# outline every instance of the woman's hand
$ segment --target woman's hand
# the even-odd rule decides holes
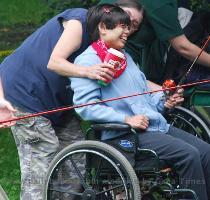
[[[114,75],[114,66],[108,64],[102,63],[100,63],[100,64],[92,66],[87,68],[88,67],[83,68],[86,70],[85,75],[87,78],[99,80],[105,81],[108,80],[112,80]]]
[[[14,118],[14,114],[16,111],[8,101],[4,99],[0,99],[0,122],[3,121],[10,120]],[[16,123],[14,120],[13,122],[1,123],[0,124],[0,128],[4,128],[9,127],[15,124]]]
[[[125,119],[125,123],[129,124],[132,128],[136,128],[145,130],[146,129],[147,129],[149,124],[149,120],[148,117],[147,117],[143,115],[135,115],[137,116],[127,117]]]
[[[180,105],[184,100],[183,95],[184,90],[182,89],[178,89],[174,94],[168,97],[164,105],[166,108],[171,109],[176,106]]]

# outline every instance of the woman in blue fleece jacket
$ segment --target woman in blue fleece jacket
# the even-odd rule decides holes
[[[130,124],[134,128],[139,129],[138,134],[140,147],[154,150],[158,155],[160,159],[164,160],[168,165],[176,170],[180,178],[180,187],[195,190],[200,200],[208,200],[210,197],[210,145],[192,135],[174,127],[169,125],[161,113],[165,107],[170,108],[183,101],[182,94],[183,91],[179,91],[169,97],[165,103],[162,97],[162,93],[149,94],[120,100],[97,104],[76,109],[76,112],[84,119],[99,122],[122,122]],[[115,9],[112,5],[105,9],[99,5],[95,9],[88,12],[88,29],[92,32],[89,32],[92,41],[92,45],[75,60],[76,64],[88,67],[103,60],[103,54],[107,53],[108,48],[114,48],[124,53],[125,57],[124,63],[127,63],[125,70],[117,79],[115,79],[106,87],[99,85],[97,81],[85,78],[71,78],[71,86],[74,91],[74,95],[73,100],[75,104],[80,104],[122,96],[144,92],[150,90],[147,85],[147,81],[144,75],[138,68],[128,54],[122,50],[130,32],[130,24],[125,20],[125,22],[113,20],[120,8]],[[102,140],[111,140],[117,137],[126,137],[126,134],[120,136],[118,132],[107,133],[102,134]],[[98,17],[103,12],[105,13],[99,19]]]

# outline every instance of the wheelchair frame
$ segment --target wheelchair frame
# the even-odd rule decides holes
[[[151,158],[149,166],[138,168],[133,168],[131,164],[127,159],[124,154],[114,147],[99,141],[100,139],[100,132],[104,130],[130,131],[135,137],[136,131],[126,124],[94,124],[87,130],[86,141],[77,142],[67,147],[55,156],[50,166],[46,178],[43,199],[48,200],[54,199],[52,193],[58,192],[59,194],[72,195],[76,199],[89,200],[112,200],[117,199],[119,189],[125,192],[123,199],[130,200],[153,200],[157,198],[153,194],[158,195],[157,199],[174,199],[174,200],[185,197],[186,195],[193,199],[197,200],[198,198],[194,191],[187,189],[179,189],[178,177],[172,168],[164,168],[156,152],[149,149],[142,149],[138,147],[135,149],[136,157],[146,156]],[[203,119],[185,107],[177,106],[172,112],[168,112],[165,116],[169,123],[176,127],[186,131],[207,142],[210,143],[210,130]],[[53,184],[54,174],[58,173],[59,168],[63,168],[62,163],[65,163],[66,159],[73,163],[71,168],[74,168],[80,180],[83,189],[78,191],[63,187],[58,184]],[[72,160],[72,156],[79,153],[87,154],[85,161],[85,173],[81,173]],[[104,161],[109,167],[107,168],[102,165]],[[115,178],[119,183],[115,184]],[[96,166],[99,162],[101,167]],[[69,179],[71,179],[71,174],[69,174]],[[104,160],[100,162],[97,160]]]
[[[190,110],[184,107],[178,106],[171,112],[167,113],[165,117],[170,124],[176,127],[186,131],[207,142],[208,143],[210,143],[210,130],[205,121],[199,116]]]
[[[121,177],[123,181],[123,187],[121,191],[125,191],[124,198],[121,198],[127,200],[156,199],[153,195],[155,193],[165,199],[177,199],[185,197],[186,195],[192,199],[198,200],[198,198],[194,191],[187,189],[179,189],[178,178],[172,183],[170,182],[171,178],[176,178],[172,169],[170,168],[166,168],[162,169],[158,155],[153,151],[149,149],[142,149],[138,147],[136,149],[136,154],[146,155],[145,154],[152,156],[154,162],[151,167],[141,168],[133,168],[124,155],[115,148],[104,143],[94,140],[86,140],[88,141],[77,142],[63,149],[53,160],[49,169],[45,183],[44,194],[44,199],[51,199],[49,196],[52,191],[56,191],[62,193],[73,194],[79,198],[75,199],[95,199],[100,200],[117,199],[117,194],[114,190],[120,186],[118,185],[107,184],[107,179],[111,183],[114,179],[109,180],[112,169],[110,173],[110,168],[105,169],[99,165],[98,169],[94,168],[97,161],[94,157],[91,162],[87,163],[87,158],[91,158],[86,156],[86,170],[84,174],[77,172],[84,189],[80,192],[76,191],[71,191],[71,189],[64,189],[58,185],[53,185],[53,175],[58,169],[60,164],[67,159],[71,159],[72,155],[85,150],[87,152],[95,150],[95,154],[100,155],[99,160],[105,157],[114,168],[121,172]],[[97,134],[103,130],[108,130],[129,131],[136,136],[136,132],[128,124],[93,124],[87,132],[87,139],[97,135]],[[88,173],[94,169],[95,169],[95,173]],[[95,184],[99,182],[99,185]],[[103,196],[99,195],[103,194]]]

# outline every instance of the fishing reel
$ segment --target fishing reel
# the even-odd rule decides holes
[[[167,79],[167,81],[166,79],[162,85],[162,88],[164,93],[166,97],[170,96],[174,93],[176,92],[176,85],[175,81],[171,79]]]

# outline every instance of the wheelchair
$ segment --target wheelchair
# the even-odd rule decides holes
[[[210,128],[209,130],[210,122],[210,115],[206,114],[205,113],[205,107],[203,106],[199,106],[199,107],[194,104],[195,105],[190,106],[189,109],[187,107],[183,107],[179,106],[174,109],[173,108],[173,112],[168,112],[165,116],[168,122],[172,125],[176,127],[186,131],[192,134],[208,143],[210,143]],[[209,105],[207,108],[210,109]]]
[[[136,131],[126,124],[92,124],[86,133],[86,140],[78,142],[68,146],[55,156],[49,168],[44,185],[44,189],[43,200],[59,199],[106,200],[153,200],[170,199],[174,200],[185,199],[193,199],[197,200],[198,198],[194,191],[187,189],[179,189],[179,178],[175,171],[167,166],[158,156],[155,152],[150,149],[141,149],[135,140]],[[209,108],[210,97],[208,89],[202,88],[199,85],[199,88],[192,87],[186,96],[186,103],[182,106],[178,106],[170,112],[166,112],[165,117],[171,125],[186,131],[207,142],[210,143],[210,135],[209,122],[210,118],[205,116],[198,108]],[[132,153],[123,151],[115,146],[101,142],[101,132],[105,130],[110,131],[124,131],[132,133],[135,143],[137,144]],[[145,164],[138,165],[139,161]],[[138,163],[136,165],[134,161]]]
[[[170,199],[191,199],[198,200],[198,198],[194,191],[187,189],[180,189],[178,176],[174,170],[168,167],[164,161],[160,160],[157,154],[153,151],[149,149],[141,149],[138,144],[136,139],[136,131],[126,124],[116,124],[110,123],[108,124],[94,124],[87,130],[86,137],[87,140],[74,143],[61,151],[53,160],[50,166],[46,177],[44,189],[43,199],[47,200],[56,199],[106,200],[141,200]],[[100,133],[105,130],[112,131],[114,130],[130,132],[135,142],[127,143],[127,145],[137,144],[138,145],[134,145],[133,152],[126,152],[121,149],[112,146],[112,144],[107,144],[100,141]],[[64,170],[67,175],[63,178],[58,178],[67,164],[69,169]],[[136,162],[144,162],[144,165],[138,166],[140,165],[133,163],[133,159]]]

